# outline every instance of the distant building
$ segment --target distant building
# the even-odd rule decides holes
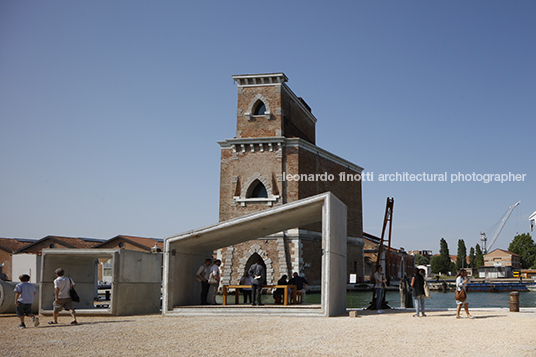
[[[467,269],[468,269],[470,263],[470,259],[469,256],[466,256],[466,259],[465,264],[462,264],[462,268]],[[456,255],[449,255],[450,258],[452,262],[456,264],[458,256]]]
[[[429,265],[417,265],[416,267],[425,271],[425,278],[429,278],[433,277],[433,275],[431,269],[431,265],[427,264]]]
[[[35,283],[39,283],[41,266],[41,257],[43,249],[63,249],[67,248],[74,249],[78,249],[91,248],[97,244],[102,242],[102,240],[91,238],[79,238],[49,235],[24,246],[17,250],[13,257],[12,264],[13,274],[17,276],[24,274],[28,274],[31,278],[30,282]]]
[[[41,255],[42,249],[50,248],[49,249],[59,248],[63,249],[68,248],[78,249],[83,248],[91,248],[98,244],[103,240],[91,238],[69,237],[49,235],[38,240],[26,245],[20,249],[15,253],[20,254],[34,254]]]
[[[521,256],[503,249],[496,249],[484,256],[484,266],[478,268],[479,278],[513,278],[513,270],[519,270],[521,267]]]
[[[390,257],[389,272],[390,277],[396,280],[401,279],[404,275],[408,276],[412,276],[414,272],[415,260],[414,256],[405,252],[403,248],[397,249],[391,248],[389,252]],[[380,238],[365,232],[363,233],[364,239],[364,270],[365,268],[364,280],[370,280],[376,270],[376,264],[378,257]],[[386,262],[387,246],[384,246],[382,250],[382,261]],[[384,273],[387,273],[387,269],[384,269]]]
[[[521,278],[530,279],[536,279],[536,269],[520,269],[520,276]]]
[[[433,255],[432,250],[411,250],[413,251],[409,251],[408,254],[413,255],[420,255],[424,257],[429,260],[431,259]]]
[[[19,249],[27,245],[30,242],[16,239],[8,238],[0,238],[0,274],[6,274],[2,277],[7,278],[2,280],[18,281],[18,276],[13,277],[12,270],[12,257],[15,252]]]
[[[161,252],[164,244],[162,239],[141,237],[123,235],[119,235],[112,238],[94,246],[91,248],[108,249],[125,249],[129,250],[150,252],[154,250]]]
[[[506,250],[500,249],[496,249],[491,252],[485,255],[484,256],[484,266],[509,266],[513,269],[521,269],[521,256]]]

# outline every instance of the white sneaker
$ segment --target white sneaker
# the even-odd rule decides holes
[[[384,311],[380,309],[380,310],[377,311],[378,314],[384,313]]]

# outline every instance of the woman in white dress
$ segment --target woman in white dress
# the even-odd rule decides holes
[[[467,273],[465,269],[461,269],[457,274],[456,281],[456,289],[458,292],[463,290],[465,293],[465,299],[461,300],[456,300],[457,306],[456,314],[456,318],[461,318],[460,314],[462,305],[463,305],[468,318],[474,318],[469,312],[468,305],[469,305],[466,292],[466,286],[469,280]]]

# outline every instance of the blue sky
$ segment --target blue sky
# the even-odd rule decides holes
[[[532,1],[269,1],[4,1],[0,2],[0,237],[39,238],[50,235],[108,238],[121,234],[163,238],[218,221],[220,148],[216,141],[235,136],[237,89],[231,76],[237,74],[285,72],[289,87],[310,105],[317,121],[317,145],[374,173],[375,181],[363,183],[363,215],[365,232],[380,236],[386,197],[394,197],[393,246],[408,249],[429,249],[438,252],[440,238],[446,238],[452,255],[456,253],[458,239],[464,239],[468,247],[476,245],[482,229],[493,235],[493,228],[511,205],[521,200],[494,247],[506,249],[515,234],[530,231],[528,216],[536,210],[534,149],[536,101],[536,3]],[[450,182],[450,174],[525,173],[524,182]],[[379,182],[379,173],[448,173],[448,182]]]

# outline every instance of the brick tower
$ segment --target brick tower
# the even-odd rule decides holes
[[[363,277],[363,246],[361,181],[357,180],[363,169],[315,145],[315,125],[317,120],[304,100],[296,96],[286,84],[288,78],[282,73],[241,75],[232,76],[238,86],[237,126],[235,138],[218,142],[221,148],[220,203],[219,220],[223,221],[325,192],[330,191],[348,206],[348,272]],[[260,255],[266,267],[268,284],[274,283],[284,274],[291,275],[295,270],[306,277],[311,286],[320,286],[322,245],[320,223],[294,229],[218,250],[218,257],[222,260],[223,284],[235,284],[249,267]]]

